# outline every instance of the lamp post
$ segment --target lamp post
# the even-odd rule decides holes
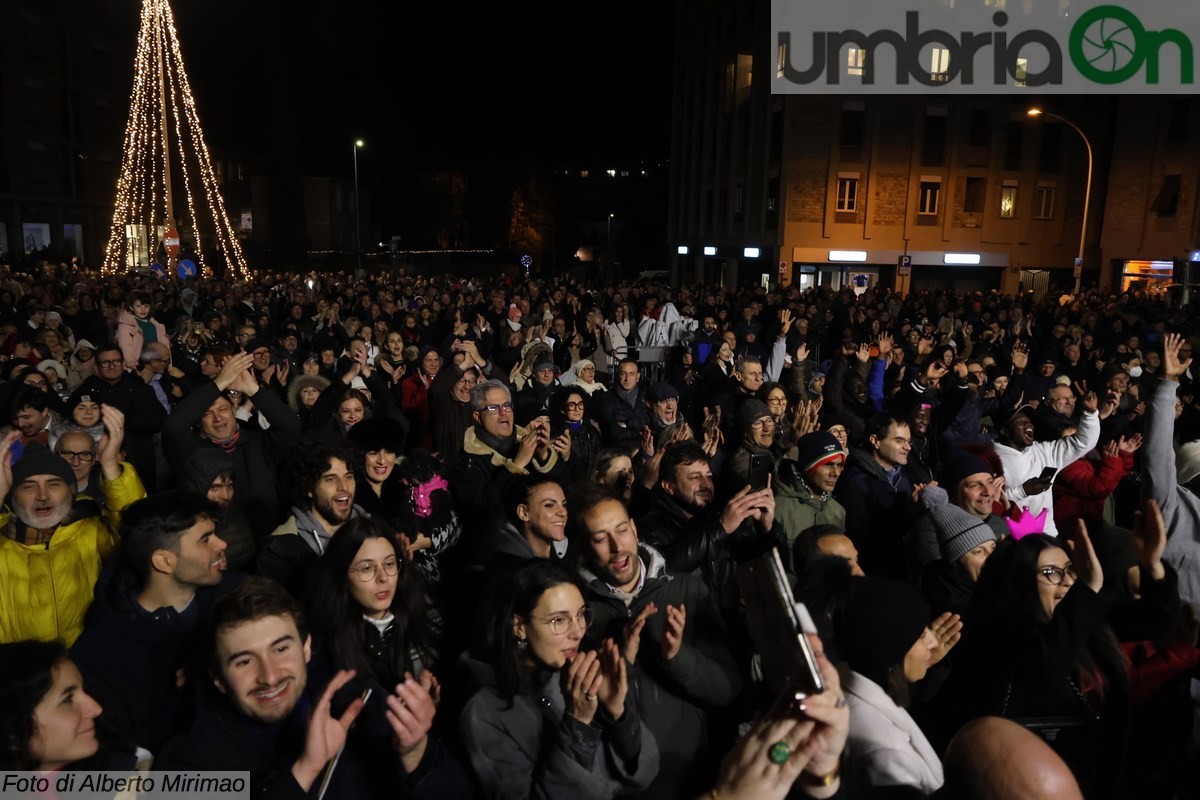
[[[613,263],[613,253],[611,243],[611,233],[612,221],[614,217],[614,213],[608,213],[607,225],[606,248],[608,252],[609,266],[611,267]]]
[[[356,222],[354,239],[355,243],[356,260],[357,268],[361,270],[361,228],[359,194],[359,187],[357,163],[357,151],[365,145],[362,139],[354,141],[353,148],[354,180],[354,205]]]
[[[1080,266],[1080,274],[1075,275],[1074,294],[1078,296],[1081,286],[1081,274],[1088,217],[1088,213],[1093,170],[1093,151],[1089,140],[1085,133],[1072,121],[1054,113],[1046,112],[1038,107],[1033,107],[1027,110],[1028,116],[1033,117],[1045,116],[1059,121],[1071,127],[1082,139],[1087,152],[1088,164],[1083,214],[1077,258]]]

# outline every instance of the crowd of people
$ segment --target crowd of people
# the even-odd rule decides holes
[[[438,275],[257,274],[250,281],[0,270],[0,401],[9,425],[0,432],[0,765],[7,769],[249,770],[256,794],[274,797],[701,798],[1179,798],[1200,786],[1195,728],[1200,586],[1200,408],[1192,349],[1200,339],[1200,314],[1141,292],[1051,295],[701,286]],[[818,632],[805,632],[824,691],[804,690],[802,662],[780,692],[763,677],[779,643],[751,636],[745,564],[778,557]]]

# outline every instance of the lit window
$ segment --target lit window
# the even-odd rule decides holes
[[[1041,186],[1036,187],[1034,219],[1051,219],[1054,211],[1055,197],[1056,190],[1055,187]]]
[[[1001,191],[1000,212],[1000,217],[1010,219],[1015,217],[1015,213],[1017,190],[1017,186],[1003,186]]]
[[[940,182],[930,181],[921,181],[920,188],[918,210],[918,214],[927,215],[937,215],[939,206]]]
[[[580,177],[585,179],[589,177],[589,170],[581,170],[580,173]]]
[[[950,57],[950,51],[946,48],[933,48],[931,55],[931,69],[930,76],[932,80],[943,82],[948,81],[948,72]]]
[[[607,169],[607,174],[611,177],[615,177],[617,173],[615,169],[609,169],[608,171]]]
[[[837,192],[836,210],[840,212],[855,212],[857,208],[858,181],[858,177],[838,177]]]
[[[857,76],[861,77],[864,73],[864,69],[866,57],[866,53],[865,49],[859,48],[849,48],[847,51],[847,74],[851,76]]]
[[[1028,58],[1017,58],[1013,72],[1014,76],[1014,85],[1020,87],[1027,86],[1026,82],[1028,63]]]

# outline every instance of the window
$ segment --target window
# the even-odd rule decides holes
[[[1006,184],[1001,188],[1000,209],[1000,218],[1011,219],[1015,217],[1015,211],[1017,199],[1017,184]]]
[[[950,56],[950,51],[946,48],[938,48],[934,47],[931,52],[931,57],[930,76],[931,80],[939,82],[944,82],[948,80],[948,72]]]
[[[852,47],[847,49],[847,75],[860,77],[863,76],[866,57],[866,53],[865,49]]]
[[[842,108],[839,138],[840,146],[844,148],[862,148],[864,139],[864,121],[865,111],[861,104],[849,105]]]
[[[966,177],[963,204],[963,212],[970,214],[977,214],[983,212],[986,187],[986,179],[981,177]]]
[[[782,43],[777,46],[777,78],[783,78],[787,64],[787,45]]]
[[[728,63],[725,68],[724,103],[724,110],[726,114],[732,112],[734,104],[736,89],[736,63]]]
[[[1023,143],[1025,128],[1025,122],[1017,120],[1009,120],[1005,143],[1004,170],[1015,171],[1022,169]]]
[[[1034,213],[1033,215],[1035,219],[1051,219],[1053,215],[1055,200],[1056,186],[1052,184],[1045,184],[1039,183],[1035,190],[1034,207]]]
[[[768,180],[768,189],[766,203],[766,211],[773,212],[777,211],[778,205],[778,200],[780,185],[779,178],[775,177]],[[774,218],[771,215],[768,219],[768,223],[772,222]]]
[[[942,166],[944,162],[947,118],[945,108],[928,109],[925,117],[924,134],[922,148],[922,163],[927,166]]]
[[[990,111],[986,109],[972,109],[969,114],[968,131],[968,144],[973,147],[986,147],[990,144],[991,132],[991,118]]]
[[[43,223],[26,223],[22,224],[23,248],[26,254],[35,253],[49,248],[51,244],[50,225]]]
[[[838,176],[836,210],[840,212],[853,212],[857,210],[857,199],[859,176]]]
[[[940,180],[930,180],[923,178],[920,183],[920,188],[918,206],[918,214],[923,215],[937,215],[939,208],[939,199],[941,184]]]
[[[1041,146],[1038,158],[1038,171],[1045,173],[1059,172],[1060,168],[1063,134],[1063,125],[1046,123],[1041,126],[1042,130]]]
[[[1170,106],[1166,137],[1167,143],[1180,143],[1187,141],[1190,124],[1191,110],[1190,98],[1172,100]]]
[[[1027,85],[1026,81],[1027,77],[1028,63],[1028,58],[1016,58],[1015,67],[1013,71],[1014,85],[1018,87],[1023,87]]]
[[[1171,217],[1176,215],[1181,179],[1181,174],[1166,174],[1159,192],[1151,208],[1160,218]]]

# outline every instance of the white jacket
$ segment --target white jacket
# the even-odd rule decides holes
[[[855,783],[872,787],[909,786],[920,790],[923,795],[931,795],[941,787],[944,781],[942,764],[924,734],[906,710],[898,706],[879,685],[857,672],[843,670],[842,686],[850,707],[850,728],[847,743],[847,768],[855,775]]]
[[[1058,537],[1058,532],[1054,523],[1053,496],[1052,488],[1038,495],[1027,495],[1022,487],[1025,482],[1040,475],[1045,467],[1053,467],[1059,470],[1081,458],[1094,448],[1098,442],[1100,429],[1098,411],[1085,412],[1081,416],[1077,432],[1071,436],[1047,442],[1036,442],[1021,451],[999,443],[994,444],[994,449],[1002,463],[1007,497],[1019,508],[1027,507],[1032,515],[1037,516],[1043,509],[1047,510],[1044,531],[1048,535]]]

